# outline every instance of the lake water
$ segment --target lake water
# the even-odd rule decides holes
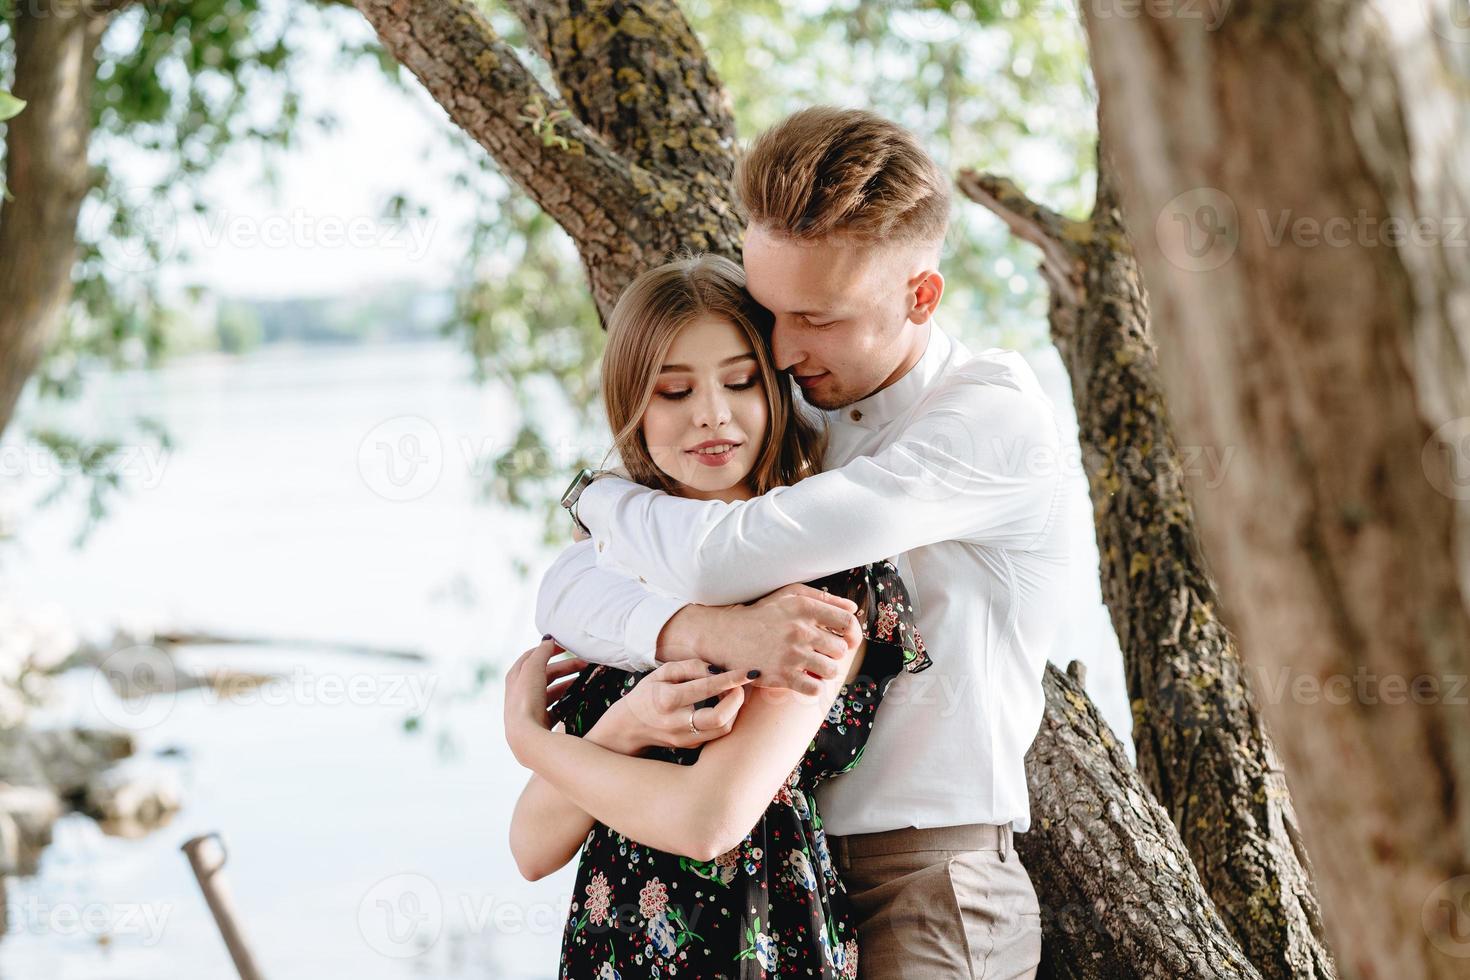
[[[520,879],[506,845],[510,814],[525,775],[502,742],[498,686],[474,693],[474,671],[483,662],[503,667],[534,641],[534,583],[553,555],[540,544],[540,519],[483,500],[484,464],[516,431],[514,402],[502,389],[470,380],[467,357],[449,342],[334,349],[269,349],[241,358],[200,355],[159,370],[98,375],[79,401],[59,408],[28,403],[0,449],[0,500],[16,524],[17,540],[0,548],[0,600],[99,635],[118,622],[279,641],[264,645],[189,647],[182,662],[274,673],[279,680],[232,698],[198,690],[126,705],[82,671],[66,676],[40,721],[82,720],[128,727],[140,743],[132,767],[171,774],[183,788],[184,808],[168,825],[138,840],[110,837],[79,815],[63,820],[35,878],[9,881],[8,935],[0,942],[0,978],[227,978],[236,976],[179,845],[194,835],[218,830],[231,853],[225,873],[254,956],[270,978],[551,977],[569,899],[572,868],[533,884]],[[48,420],[99,433],[138,414],[155,417],[174,435],[175,447],[165,455],[136,454],[127,466],[133,486],[79,551],[70,547],[82,506],[74,500],[35,514],[26,503],[50,477],[36,470],[17,434],[24,424]],[[1129,721],[1117,644],[1100,598],[1085,479],[1074,471],[1075,585],[1053,661],[1089,663],[1089,689],[1125,742]],[[1058,405],[1067,438],[1075,439],[1066,375],[1050,349],[1028,356]],[[323,650],[322,642],[421,652],[421,662]],[[420,714],[422,730],[405,734],[403,719]],[[524,580],[513,569],[518,558],[531,566]]]

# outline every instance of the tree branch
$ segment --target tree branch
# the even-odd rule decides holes
[[[698,39],[674,0],[622,0],[616,3],[572,3],[567,0],[505,0],[518,16],[551,68],[563,97],[578,116],[619,154],[645,168],[665,174],[703,175],[720,200],[726,200],[737,145],[732,109]]]
[[[1080,303],[1080,286],[1075,280],[1080,267],[1080,256],[1077,245],[1091,236],[1088,224],[1069,219],[1032,200],[1007,178],[966,168],[957,173],[957,185],[965,195],[999,216],[1016,236],[1040,249],[1044,257],[1042,272],[1050,287],[1061,294],[1064,301],[1071,305]]]
[[[503,172],[516,181],[576,241],[600,312],[605,319],[624,288],[638,274],[684,248],[738,256],[742,225],[730,204],[735,141],[715,124],[676,126],[655,121],[662,115],[693,112],[687,105],[724,106],[728,100],[703,61],[702,50],[675,7],[666,3],[631,4],[615,23],[597,20],[559,46],[562,28],[552,32],[553,62],[579,81],[565,86],[575,97],[569,106],[545,91],[469,0],[355,0],[390,52],[417,75],[451,118],[490,152]],[[653,85],[647,65],[677,66],[678,87],[667,78]],[[613,56],[643,58],[613,70]],[[540,23],[531,8],[523,8],[533,24]]]
[[[1097,201],[1088,223],[1070,220],[1035,203],[1007,179],[966,171],[958,177],[962,192],[1001,216],[1016,235],[1042,249],[1042,273],[1051,286],[1051,334],[1071,377],[1080,443],[1093,503],[1103,593],[1122,648],[1133,711],[1139,774],[1175,823],[1215,904],[1248,956],[1267,978],[1313,980],[1336,975],[1283,770],[1253,699],[1235,642],[1221,620],[1215,585],[1204,566],[1185,483],[1185,467],[1174,439],[1159,378],[1141,274],[1117,210],[1109,161],[1099,156]]]
[[[546,212],[575,235],[575,229],[590,226],[616,227],[630,180],[630,167],[534,78],[514,50],[501,39],[471,0],[355,0],[355,4],[376,30],[388,50],[420,80],[456,123],[493,155],[506,175],[517,182]]]
[[[1078,680],[1048,665],[1044,681],[1046,705],[1041,728],[1026,757],[1033,818],[1031,830],[1016,837],[1018,851],[1037,888],[1045,940],[1040,976],[1073,980],[1111,980],[1118,977],[1158,980],[1229,978],[1251,980],[1260,976],[1233,939],[1205,891],[1173,824],[1145,787]]]

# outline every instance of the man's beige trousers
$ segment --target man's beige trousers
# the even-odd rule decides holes
[[[1008,980],[1035,977],[1041,950],[1040,909],[1033,886],[1015,851],[1010,826],[977,825],[903,830],[829,838],[833,860],[855,907],[859,943],[858,976],[860,980]]]

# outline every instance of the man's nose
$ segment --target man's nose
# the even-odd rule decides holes
[[[772,330],[771,341],[771,350],[774,368],[778,371],[785,371],[805,359],[805,355],[794,341],[793,331],[789,325],[785,323],[785,318],[778,316]]]

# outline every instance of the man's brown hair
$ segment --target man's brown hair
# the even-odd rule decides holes
[[[749,221],[777,234],[801,240],[815,240],[834,236],[853,237],[868,243],[939,243],[947,229],[951,182],[909,130],[867,110],[817,106],[798,111],[760,135],[737,165],[735,179],[738,197]]]

